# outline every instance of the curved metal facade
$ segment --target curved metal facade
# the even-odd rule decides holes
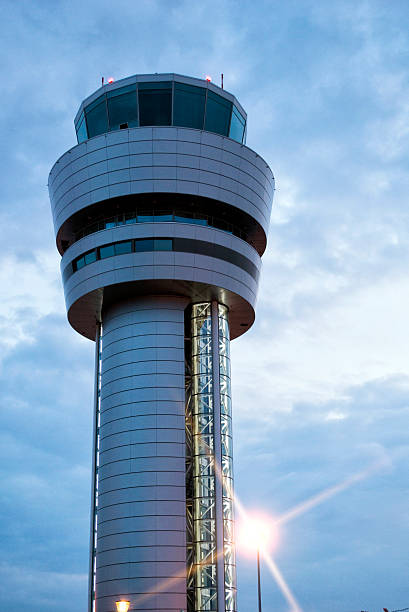
[[[101,407],[98,481],[98,516],[96,570],[97,612],[112,612],[113,600],[124,594],[133,600],[133,609],[152,610],[186,609],[186,562],[185,411],[184,313],[187,302],[184,298],[150,297],[123,301],[110,307],[104,312],[102,342]]]
[[[236,612],[233,525],[229,340],[243,334],[252,324],[274,188],[274,178],[265,161],[249,148],[224,136],[199,129],[151,126],[108,131],[72,148],[57,161],[50,173],[49,188],[69,321],[76,331],[91,339],[98,338],[94,486],[91,555],[90,610],[105,612],[114,610],[116,600],[129,600],[130,610],[166,612]],[[115,84],[119,91],[127,92],[132,83],[152,80],[176,82],[209,89],[205,82],[174,75],[146,75]],[[109,100],[109,90],[104,88],[89,98],[81,107],[92,111],[94,100]],[[231,108],[241,108],[233,96],[211,85],[212,92],[228,100]]]

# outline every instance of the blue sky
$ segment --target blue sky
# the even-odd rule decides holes
[[[303,612],[372,612],[409,606],[408,576],[409,340],[408,151],[409,141],[409,7],[406,1],[295,0],[242,2],[226,0],[77,1],[39,2],[2,0],[2,72],[0,254],[0,463],[1,485],[0,526],[0,610],[17,609],[23,612],[84,611],[86,606],[90,485],[93,360],[93,344],[77,335],[67,324],[47,191],[48,172],[55,160],[75,142],[73,119],[81,100],[98,88],[102,76],[120,78],[136,73],[175,72],[199,77],[224,75],[226,89],[233,91],[249,114],[247,144],[265,157],[276,175],[277,188],[254,328],[232,344],[236,491],[244,504],[277,516],[358,473],[369,470],[368,475],[280,527],[274,558]],[[256,606],[255,563],[239,556],[239,612],[253,612]],[[264,564],[263,579],[264,612],[287,612],[288,603]]]

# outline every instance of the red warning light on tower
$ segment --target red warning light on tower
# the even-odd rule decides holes
[[[114,78],[113,77],[109,77],[108,79],[108,83],[111,84],[114,82]]]
[[[205,81],[211,82],[212,80],[211,76],[207,75],[206,75],[205,79],[207,80]]]

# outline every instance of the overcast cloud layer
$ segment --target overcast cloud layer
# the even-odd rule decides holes
[[[303,612],[369,612],[409,607],[408,573],[409,269],[408,147],[409,143],[409,4],[404,1],[295,0],[242,2],[226,0],[143,0],[34,2],[2,0],[2,67],[0,256],[0,464],[1,484],[0,529],[0,610],[79,612],[86,611],[92,415],[93,345],[74,332],[67,324],[46,184],[50,167],[75,141],[73,118],[81,101],[100,85],[101,76],[120,78],[136,73],[175,72],[200,77],[210,74],[217,84],[223,71],[225,87],[237,96],[249,115],[247,144],[265,158],[276,174],[277,188],[254,328],[232,344],[236,490],[243,504],[277,516],[362,471],[366,476],[281,526],[273,556]],[[239,554],[239,611],[253,612],[256,607],[255,563]],[[288,612],[288,604],[265,565],[263,569],[263,611]]]

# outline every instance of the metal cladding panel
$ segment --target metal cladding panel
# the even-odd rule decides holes
[[[159,192],[197,194],[212,198],[233,205],[254,217],[267,233],[274,187],[273,175],[266,162],[250,149],[226,137],[191,129],[173,127],[169,128],[134,128],[122,131],[121,138],[128,140],[118,145],[118,132],[112,132],[93,138],[70,150],[59,159],[51,171],[49,179],[49,189],[56,234],[64,222],[77,212],[93,203],[122,195]],[[95,177],[105,175],[108,179],[95,181]],[[183,170],[196,169],[192,174]]]
[[[99,568],[100,576],[107,580],[112,579],[122,578],[130,572],[136,578],[150,578],[157,571],[159,576],[171,574],[173,575],[177,575],[178,567],[178,563],[172,562],[159,562],[155,563],[149,562],[143,563],[130,563],[113,565]]]
[[[133,253],[128,256],[121,255],[98,261],[88,265],[76,272],[65,282],[64,287],[67,309],[68,311],[77,299],[95,290],[120,283],[159,278],[182,281],[204,279],[200,281],[213,286],[211,272],[220,274],[220,283],[214,286],[234,291],[253,305],[257,291],[257,281],[247,272],[237,266],[219,258],[191,253],[173,253],[173,261],[166,265],[155,266],[154,252],[150,253]],[[237,281],[243,283],[242,289],[232,289],[232,281]],[[186,268],[192,268],[193,277],[186,278]],[[116,332],[119,339],[121,331]],[[154,270],[159,267],[160,273]]]
[[[115,602],[122,597],[131,601],[131,610],[170,610],[179,612],[186,609],[186,522],[184,384],[184,310],[187,304],[186,299],[159,296],[132,299],[115,304],[103,312],[100,443],[96,569],[96,595],[98,612],[115,610]]]
[[[181,531],[185,529],[185,518],[177,516],[170,516],[166,518],[166,523],[162,517],[154,516],[143,516],[141,517],[134,517],[114,520],[114,521],[105,521],[105,534],[110,535],[116,533],[126,533],[132,531],[161,531],[171,529],[169,530]],[[148,576],[153,576],[151,572]]]

